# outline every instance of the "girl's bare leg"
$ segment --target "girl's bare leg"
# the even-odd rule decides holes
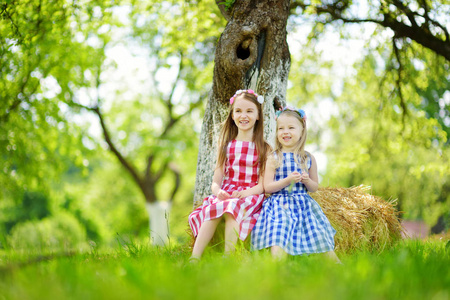
[[[194,244],[193,251],[191,257],[193,259],[200,259],[206,247],[212,238],[218,225],[221,220],[221,218],[216,218],[218,219],[209,220],[204,222],[201,226],[195,242]]]
[[[239,225],[232,215],[231,215],[227,213],[225,215],[224,213],[225,221],[225,247],[224,254],[227,255],[235,251],[239,233]]]
[[[282,260],[286,258],[287,256],[287,254],[281,247],[277,246],[272,246],[270,252],[271,250],[271,253],[272,257],[278,260]]]

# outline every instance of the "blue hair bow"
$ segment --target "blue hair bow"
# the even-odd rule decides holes
[[[292,111],[294,111],[298,113],[303,120],[306,120],[306,115],[305,111],[301,109],[297,109],[291,106],[285,106],[285,107],[276,112],[276,118],[278,118],[281,114],[283,112],[287,110]]]

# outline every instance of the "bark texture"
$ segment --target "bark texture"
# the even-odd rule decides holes
[[[252,89],[265,97],[264,108],[265,138],[273,146],[275,135],[275,116],[274,111],[286,103],[287,82],[290,65],[290,56],[286,38],[287,34],[286,29],[287,19],[289,15],[289,1],[284,0],[272,1],[241,1],[237,0],[231,10],[225,11],[223,7],[219,6],[228,22],[218,42],[215,54],[215,64],[212,90],[209,95],[201,133],[198,160],[194,200],[194,208],[202,203],[203,198],[211,194],[211,183],[216,161],[217,152],[216,148],[220,126],[227,114],[229,106],[229,99],[239,89]]]

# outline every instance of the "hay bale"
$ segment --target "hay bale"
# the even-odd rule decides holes
[[[356,250],[381,251],[391,246],[397,241],[401,239],[403,230],[399,218],[399,213],[396,209],[396,200],[387,201],[379,197],[369,194],[370,190],[369,186],[360,185],[356,187],[346,188],[321,187],[314,193],[310,193],[311,197],[319,204],[332,225],[336,229],[335,242],[335,250],[341,252],[352,252]],[[222,221],[218,227],[209,247],[219,251],[223,251],[224,233],[224,225]],[[189,226],[186,231],[190,237],[190,247],[193,247],[195,240]],[[249,249],[249,237],[244,244],[245,248]]]
[[[348,188],[342,188],[320,187],[318,191],[309,195],[319,203],[330,222],[337,232],[335,237],[336,251],[350,252],[358,250],[381,251],[387,247],[391,246],[400,239],[403,230],[399,218],[399,213],[396,209],[396,200],[386,201],[379,197],[369,194],[370,187],[361,185],[360,186]]]

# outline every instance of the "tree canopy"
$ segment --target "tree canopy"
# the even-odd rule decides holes
[[[304,45],[305,55],[298,53],[301,61],[291,73],[291,80],[301,83],[290,90],[290,98],[300,105],[312,98],[319,102],[324,99],[325,105],[333,104],[330,121],[314,129],[319,149],[327,153],[328,169],[324,176],[327,184],[345,186],[364,184],[372,186],[374,193],[389,198],[397,198],[404,218],[415,219],[424,219],[430,224],[440,223],[433,229],[436,233],[449,224],[449,174],[450,92],[450,65],[446,51],[450,42],[448,36],[449,13],[450,5],[444,1],[382,1],[378,3],[350,2],[341,1],[304,3],[295,0],[291,5],[292,11],[308,17],[307,21],[293,17],[296,24],[310,24],[312,29]],[[323,72],[327,67],[321,63],[321,72],[314,65],[323,50],[317,46],[331,32],[339,32],[343,40],[359,38],[365,41],[361,58],[354,63],[353,72],[342,79],[336,78],[332,72]],[[325,141],[331,135],[331,141]]]

